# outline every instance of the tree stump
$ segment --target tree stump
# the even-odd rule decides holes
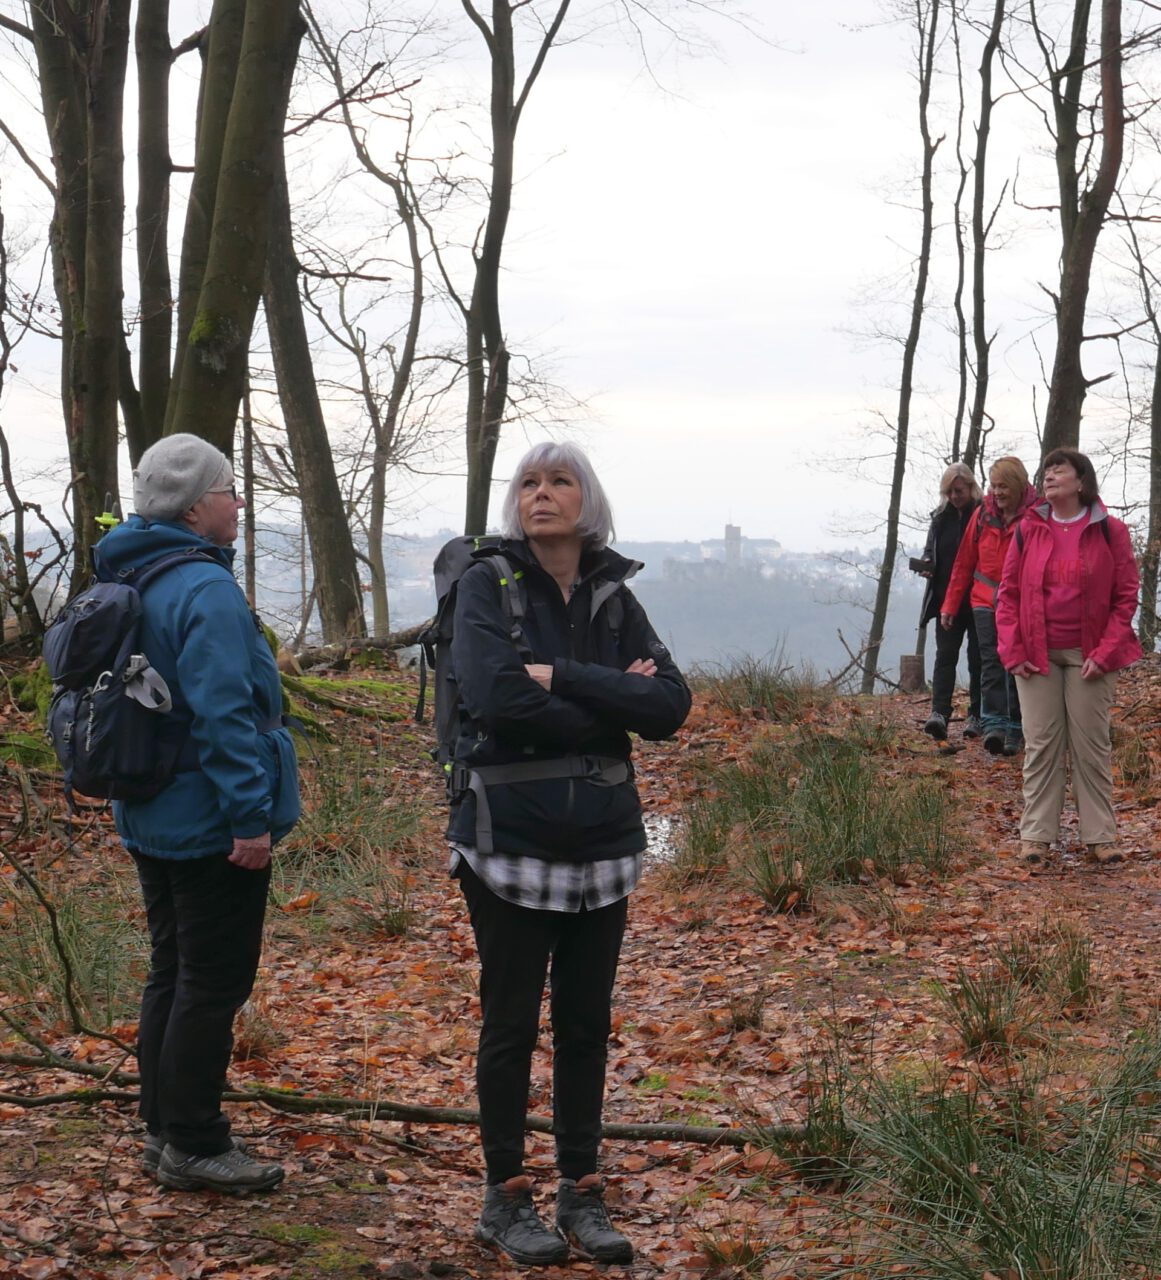
[[[899,682],[901,690],[907,693],[923,693],[926,689],[923,655],[905,654],[900,657],[900,678]]]

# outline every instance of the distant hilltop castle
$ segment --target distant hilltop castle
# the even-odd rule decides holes
[[[726,524],[723,538],[687,544],[689,552],[663,559],[662,570],[664,579],[680,581],[699,581],[741,574],[762,576],[782,555],[781,543],[771,538],[745,538],[739,525]]]

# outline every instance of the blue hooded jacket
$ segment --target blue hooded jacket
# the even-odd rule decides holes
[[[281,685],[278,670],[264,635],[232,573],[233,549],[218,548],[182,523],[148,522],[135,514],[102,537],[93,554],[97,579],[107,582],[173,552],[196,549],[212,556],[217,563],[197,559],[167,570],[142,593],[141,649],[171,689],[173,714],[186,722],[201,767],[178,773],[158,796],[145,802],[114,802],[113,809],[118,832],[127,849],[157,858],[182,859],[229,852],[235,837],[255,837],[269,831],[273,841],[285,837],[300,816],[296,754],[289,731],[280,727]]]

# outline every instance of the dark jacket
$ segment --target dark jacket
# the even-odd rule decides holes
[[[579,583],[567,604],[557,583],[540,567],[525,541],[508,541],[499,549],[518,570],[526,614],[522,632],[533,662],[553,665],[551,693],[530,677],[511,635],[493,566],[474,563],[459,581],[451,660],[464,707],[454,755],[455,774],[484,766],[583,756],[629,761],[631,731],[653,741],[673,735],[684,722],[691,704],[690,690],[633,594],[621,584],[642,566],[608,549],[582,556]],[[639,799],[631,776],[615,785],[579,777],[490,784],[487,788],[495,852],[563,861],[598,861],[644,850],[645,840]],[[476,843],[476,797],[471,791],[453,785],[448,838],[468,846]],[[593,614],[592,605],[614,586],[621,602],[622,621],[614,633],[607,596]],[[658,669],[653,677],[627,673],[624,668],[638,659],[652,658]],[[485,548],[477,558],[495,553]]]
[[[923,558],[933,565],[932,576],[928,579],[921,610],[920,627],[924,626],[933,619],[938,619],[960,543],[972,515],[979,503],[973,501],[960,512],[949,501],[943,508],[933,512],[924,550]]]
[[[235,837],[254,837],[269,831],[275,841],[289,832],[299,816],[296,754],[289,732],[281,726],[281,681],[269,645],[231,570],[233,550],[216,547],[181,523],[149,522],[133,515],[102,538],[93,555],[98,579],[108,581],[171,552],[197,548],[218,562],[196,561],[168,570],[142,593],[141,649],[168,685],[173,698],[173,717],[182,724],[196,750],[199,768],[180,772],[156,798],[141,803],[114,802],[116,827],[127,848],[153,857],[183,859],[229,851]]]

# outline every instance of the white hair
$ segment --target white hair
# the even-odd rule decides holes
[[[948,506],[950,490],[956,479],[961,479],[967,482],[969,487],[971,502],[976,503],[982,502],[983,496],[982,491],[974,474],[964,463],[957,462],[950,465],[944,472],[940,482],[940,495],[941,499],[937,510],[942,511]]]
[[[505,537],[522,539],[526,535],[520,521],[519,502],[522,479],[530,472],[561,468],[575,476],[581,491],[582,501],[577,530],[588,548],[603,549],[615,538],[611,506],[590,462],[584,452],[575,443],[546,441],[532,447],[520,461],[513,473],[502,507],[501,530]]]

